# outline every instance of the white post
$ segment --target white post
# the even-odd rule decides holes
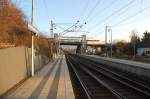
[[[107,36],[108,26],[106,26],[105,29],[105,52],[106,50],[105,54],[106,52],[106,58],[108,56],[107,53]]]
[[[111,30],[111,58],[112,56],[112,28]]]
[[[32,61],[31,74],[33,78],[34,75],[34,35],[32,35]]]
[[[34,0],[32,0],[32,15],[31,20],[31,24],[34,25]]]
[[[34,34],[32,34],[32,51],[31,56],[32,54],[32,61],[31,72],[32,78],[34,75]],[[31,23],[33,27],[34,24],[34,0],[32,0],[32,14]]]
[[[53,31],[54,25],[52,19],[51,21],[51,30],[50,28],[51,34],[52,39],[54,36]]]

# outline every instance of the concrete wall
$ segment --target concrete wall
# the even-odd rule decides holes
[[[35,71],[37,71],[43,67],[41,66],[44,66],[47,62],[48,64],[49,60],[46,56],[42,55],[39,54],[41,53],[39,53],[36,51],[35,50],[34,63]],[[31,74],[31,48],[24,48],[25,57],[27,70],[27,75],[30,76]]]
[[[16,48],[1,49],[0,52],[0,95],[1,95],[7,91],[15,85],[26,78],[32,73],[30,73],[31,67],[31,49],[22,47],[18,47]],[[40,53],[36,53],[35,57],[34,61],[35,59],[35,70],[37,71],[49,61],[47,57],[40,55],[38,54]]]

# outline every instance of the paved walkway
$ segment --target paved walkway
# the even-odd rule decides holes
[[[68,69],[65,58],[63,55],[62,57],[58,58],[53,62],[48,64],[40,71],[36,74],[35,75],[34,77],[30,78],[26,81],[19,87],[13,92],[6,97],[4,98],[7,99],[75,99],[72,86],[71,83],[69,74]]]

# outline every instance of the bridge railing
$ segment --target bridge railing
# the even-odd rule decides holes
[[[60,40],[60,42],[82,42],[82,37],[61,37]]]
[[[82,42],[82,40],[80,39],[60,39],[60,42]]]

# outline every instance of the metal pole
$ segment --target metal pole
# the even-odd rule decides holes
[[[32,35],[32,64],[31,71],[31,75],[34,76],[34,35]]]
[[[31,20],[31,24],[34,25],[34,0],[32,0],[32,15]]]
[[[32,34],[32,55],[31,53],[32,57],[32,60],[31,73],[32,78],[34,75],[34,34]],[[34,0],[32,0],[32,14],[31,23],[33,27],[34,24]]]
[[[134,33],[134,59],[135,57],[135,39],[136,35]]]
[[[106,56],[107,58],[107,25],[105,28],[105,46]]]
[[[54,34],[53,33],[53,21],[51,19],[51,30],[50,28],[51,32],[51,36],[53,39]]]
[[[111,58],[112,56],[112,28],[111,30]]]

